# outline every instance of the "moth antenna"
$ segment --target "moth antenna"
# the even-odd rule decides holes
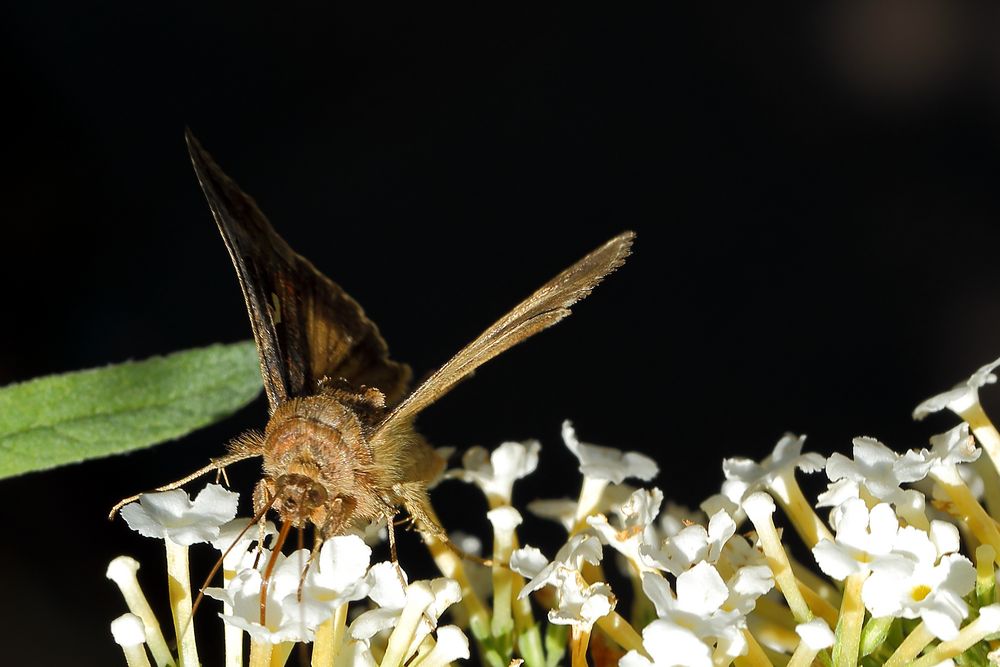
[[[277,557],[286,540],[292,525],[290,521],[283,522],[272,552],[269,558],[262,577],[259,603],[260,609],[260,621],[261,625],[266,625],[266,594],[270,579],[277,562]]]
[[[491,558],[483,558],[465,551],[459,547],[446,535],[442,536],[434,536],[438,539],[450,550],[461,558],[487,567],[491,567],[496,564],[502,567],[509,568],[509,565],[505,563],[497,563]]]
[[[202,468],[176,481],[157,487],[153,490],[145,493],[168,491],[179,488],[188,482],[211,472],[220,470],[232,464],[243,460],[261,455],[261,451],[252,451],[248,449],[240,449],[222,457],[211,459],[210,463]],[[123,499],[116,503],[109,513],[108,519],[113,520],[115,516],[122,507],[132,502],[139,500],[142,495],[141,493]]]
[[[191,612],[187,622],[180,636],[184,636],[193,620],[196,612],[200,606],[204,598],[204,592],[225,561],[224,560],[246,534],[252,526],[262,521],[264,516],[274,502],[273,498],[252,518],[215,562],[209,573],[201,586],[192,606]],[[258,549],[264,548],[262,543],[258,545]]]

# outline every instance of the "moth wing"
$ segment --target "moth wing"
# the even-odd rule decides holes
[[[604,277],[622,265],[629,254],[635,233],[628,231],[613,238],[553,278],[485,331],[421,384],[394,409],[376,428],[372,441],[376,442],[383,436],[408,427],[418,413],[447,393],[460,381],[481,365],[527,338],[555,324],[570,314],[570,307],[587,296]]]
[[[218,166],[191,133],[187,131],[186,139],[193,166],[236,269],[248,310],[259,355],[262,375],[271,413],[280,404],[292,398],[316,393],[322,378],[344,378],[356,385],[374,386],[383,392],[389,405],[394,405],[407,391],[411,377],[410,367],[389,359],[387,346],[374,323],[366,317],[360,305],[338,286],[292,249],[275,231],[252,198],[245,194]]]

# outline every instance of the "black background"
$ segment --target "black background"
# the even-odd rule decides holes
[[[286,239],[363,303],[397,357],[427,373],[548,277],[623,228],[639,232],[634,256],[563,324],[503,356],[424,414],[420,427],[435,443],[462,447],[537,436],[544,446],[540,471],[516,492],[516,501],[574,493],[580,480],[559,439],[560,421],[572,417],[583,440],[654,454],[663,468],[657,482],[668,497],[692,506],[719,487],[723,456],[764,456],[785,429],[808,433],[814,451],[848,451],[852,435],[873,434],[899,448],[919,446],[953,420],[910,423],[912,406],[1000,354],[999,198],[997,185],[1000,66],[996,12],[937,0],[817,3],[782,12],[704,5],[657,11],[620,6],[481,9],[371,6],[333,8],[312,3],[21,3],[8,7],[0,24],[4,94],[1,383],[248,337],[249,328],[233,270],[193,177],[182,140],[185,124],[259,203]],[[125,608],[103,573],[109,558],[125,552],[141,559],[147,591],[166,621],[161,546],[103,518],[115,499],[181,476],[221,452],[226,439],[266,419],[263,398],[232,418],[175,443],[131,455],[3,481],[0,559],[5,601],[0,616],[14,664],[123,664],[106,628]],[[434,492],[447,526],[482,531],[484,502],[454,481]],[[248,491],[259,474],[253,462],[230,471],[235,488]],[[557,533],[529,520],[526,540],[554,547]],[[415,536],[403,544],[417,572],[423,565]]]

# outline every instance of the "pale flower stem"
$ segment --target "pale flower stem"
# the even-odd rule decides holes
[[[774,480],[769,487],[798,534],[808,548],[812,548],[822,539],[833,541],[833,536],[804,495],[799,486],[792,470],[785,473]]]
[[[755,602],[753,616],[756,620],[763,621],[776,625],[793,632],[797,624],[791,614],[789,609],[777,600],[766,596],[761,596]]]
[[[807,589],[818,599],[828,605],[836,615],[842,599],[841,591],[830,584],[827,580],[820,577],[808,567],[804,566],[789,554],[788,559],[793,572],[800,585],[800,590]],[[807,602],[815,614],[821,615],[810,600],[810,596],[806,595]]]
[[[284,642],[274,646],[271,653],[271,657],[269,667],[282,667],[286,664],[295,644],[294,642]]]
[[[824,620],[832,627],[837,625],[839,614],[838,608],[816,593],[802,582],[796,579],[797,587],[799,592],[802,596],[811,612]]]
[[[144,624],[146,641],[157,667],[168,667],[175,664],[172,654],[167,644],[158,621],[135,575],[139,567],[138,561],[126,556],[118,556],[108,567],[107,575],[119,588],[130,612],[140,617]]]
[[[630,564],[629,571],[629,580],[632,588],[633,598],[629,617],[638,622],[640,618],[651,618],[653,609],[652,604],[647,596],[642,593],[641,575],[635,566]]]
[[[243,667],[243,630],[235,626],[229,624],[222,621],[224,632],[225,660],[225,667]],[[224,569],[223,574],[223,589],[235,578],[236,571]],[[224,615],[229,616],[233,615],[233,608],[227,603],[223,603]]]
[[[748,630],[744,630],[743,634],[748,644],[748,651],[746,655],[738,656],[734,659],[734,663],[739,667],[773,667],[773,664],[766,654],[764,650],[753,635]]]
[[[884,667],[902,667],[905,665],[909,665],[934,638],[934,637],[927,629],[922,621],[902,642],[888,660],[884,663]]]
[[[430,633],[419,639],[415,634],[405,654],[412,657],[407,658],[406,667],[416,667],[437,644],[435,638]]]
[[[166,548],[169,596],[177,640],[180,667],[199,667],[200,663],[196,646],[193,623],[191,621],[192,597],[189,568],[188,547],[174,543],[168,536],[165,540]]]
[[[521,599],[515,595],[512,601],[512,608],[517,638],[517,646],[528,667],[546,667],[545,656],[540,628],[534,617],[529,596]],[[512,584],[514,593],[523,589],[525,582],[522,576],[512,571]]]
[[[311,667],[333,667],[335,657],[334,648],[334,641],[333,618],[330,618],[317,627],[311,653],[311,659],[310,663]]]
[[[508,565],[514,546],[514,528],[498,527],[498,523],[494,521],[493,559],[492,572],[493,590],[493,613],[491,621],[492,633],[494,637],[499,637],[513,630],[514,623],[512,613],[512,600],[516,593],[513,587],[513,572]]]
[[[996,578],[994,564],[996,557],[996,551],[989,545],[980,545],[975,551],[975,561],[977,576],[975,591],[980,605],[988,605],[995,603],[996,593]]]
[[[572,667],[589,667],[586,656],[591,633],[590,628],[586,629],[575,625],[572,628],[570,644],[571,649],[571,663]]]
[[[409,650],[414,639],[416,630],[427,607],[434,599],[427,582],[419,581],[409,585],[406,605],[401,613],[398,621],[389,638],[381,667],[398,667],[404,663],[409,656]]]
[[[779,588],[784,596],[797,623],[807,622],[812,619],[813,615],[800,591],[796,580],[772,519],[772,515],[761,516],[754,525],[766,558]]]
[[[846,578],[844,594],[833,653],[833,661],[834,667],[854,667],[858,664],[860,648],[860,641],[865,611],[864,605],[861,598],[861,590],[868,573],[856,573]]]
[[[239,628],[231,625],[223,621],[225,653],[225,667],[242,667],[243,663],[243,631]],[[231,615],[233,611],[229,604],[224,604],[224,614]]]
[[[931,474],[934,478],[945,491],[952,503],[955,511],[949,513],[964,519],[966,524],[973,534],[981,543],[988,544],[993,547],[997,555],[995,561],[1000,565],[1000,531],[995,520],[988,514],[978,502],[966,484],[962,481],[955,470],[952,474],[943,475],[939,474]]]
[[[819,651],[811,648],[804,642],[800,642],[788,663],[786,667],[810,667]]]
[[[959,634],[955,639],[948,641],[943,641],[923,656],[911,663],[910,667],[930,667],[949,659],[955,658],[977,643],[996,632],[997,628],[993,619],[988,620],[981,616],[960,630]]]
[[[127,667],[150,667],[150,663],[143,643],[130,646],[121,646],[126,660]]]
[[[585,477],[581,490],[578,501],[576,513],[574,517],[574,524],[573,528],[570,532],[570,537],[589,527],[586,521],[587,517],[595,513],[600,504],[603,493],[608,484],[607,480]]]
[[[318,627],[316,633],[311,654],[311,667],[333,667],[335,659],[342,644],[346,630],[346,623],[348,604],[341,604],[334,612],[333,616]]]
[[[774,652],[785,654],[785,658],[794,651],[799,644],[801,639],[796,632],[780,625],[760,619],[756,619],[752,626],[754,635],[768,647],[765,651],[770,656]]]
[[[1000,516],[1000,475],[990,459],[981,455],[978,459],[971,464],[978,473],[984,484],[984,500],[991,516]]]
[[[636,650],[648,657],[642,642],[642,637],[629,622],[614,610],[596,620],[597,626],[607,634],[617,644],[627,651]]]
[[[270,667],[273,645],[265,641],[261,641],[251,640],[250,657],[249,667]]]

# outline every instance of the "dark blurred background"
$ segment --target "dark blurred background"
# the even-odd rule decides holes
[[[187,125],[261,206],[284,236],[362,303],[400,359],[429,372],[537,285],[625,227],[639,232],[634,257],[565,323],[501,357],[424,414],[420,427],[436,443],[462,447],[536,436],[544,445],[540,471],[516,491],[516,501],[575,493],[579,479],[559,437],[560,421],[571,417],[584,440],[654,454],[666,496],[693,506],[719,486],[723,456],[765,456],[784,430],[804,431],[816,452],[848,451],[852,435],[872,434],[899,448],[918,446],[954,422],[947,416],[914,425],[910,409],[1000,354],[1000,193],[995,185],[1000,157],[1000,8],[941,0],[847,0],[778,10],[686,3],[656,10],[621,5],[476,9],[297,3],[19,3],[7,7],[0,23],[4,117],[1,383],[250,336],[236,278],[192,173],[181,135]],[[161,546],[103,518],[117,498],[179,477],[220,453],[227,438],[265,422],[262,398],[231,419],[177,442],[135,454],[2,481],[4,629],[17,664],[123,664],[107,626],[125,607],[102,573],[119,552],[139,557],[148,594],[167,620]],[[473,490],[452,482],[434,492],[448,527],[482,531],[484,503]],[[230,470],[235,488],[248,491],[259,474],[254,462]],[[528,521],[526,539],[553,548],[557,535],[544,524]],[[416,537],[404,536],[404,556],[423,568]],[[194,555],[203,573],[210,555]]]

